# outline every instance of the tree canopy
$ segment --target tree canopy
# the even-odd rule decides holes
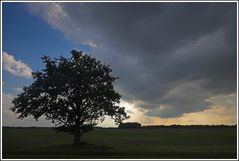
[[[75,137],[74,143],[78,145],[81,135],[90,130],[101,121],[105,120],[105,116],[109,116],[115,120],[116,124],[120,123],[123,120],[129,118],[125,111],[125,108],[119,106],[121,95],[113,88],[113,83],[118,77],[113,76],[111,68],[107,65],[90,56],[72,49],[70,58],[66,58],[62,56],[53,59],[48,56],[43,56],[42,59],[45,65],[44,69],[32,73],[34,81],[30,86],[23,88],[23,92],[16,97],[13,101],[13,106],[12,111],[19,115],[19,120],[32,115],[37,121],[42,116],[54,123],[57,131],[73,134]]]

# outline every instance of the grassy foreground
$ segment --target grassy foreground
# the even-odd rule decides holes
[[[60,158],[65,159],[76,158],[91,158],[95,159],[106,158],[143,158],[145,159],[156,158],[160,159],[165,158],[222,158],[235,159],[237,154],[236,151],[237,141],[236,132],[236,128],[198,129],[119,129],[95,129],[82,137],[83,144],[79,147],[75,147],[71,145],[73,138],[70,134],[58,133],[49,128],[3,128],[2,135],[3,159],[11,159],[15,158],[20,159],[32,158],[37,159],[41,158],[48,159],[55,159]]]

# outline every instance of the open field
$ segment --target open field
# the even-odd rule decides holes
[[[82,137],[83,144],[79,147],[75,147],[71,144],[73,140],[73,136],[62,133],[56,133],[50,128],[3,128],[2,144],[3,148],[3,159],[20,158],[41,158],[48,159],[60,158],[64,159],[75,158],[146,158],[214,158],[236,158],[236,145],[237,140],[236,135],[236,128],[189,129],[110,129],[95,129],[94,131],[90,132]]]

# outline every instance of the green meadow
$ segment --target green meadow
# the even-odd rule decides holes
[[[83,158],[96,159],[106,158],[111,159],[135,159],[139,158],[148,159],[161,159],[165,158],[174,159],[180,158],[205,159],[221,158],[222,159],[235,159],[237,154],[236,152],[237,142],[236,128],[221,128],[199,129],[177,129],[173,128],[167,129],[102,129],[98,128],[93,131],[83,135],[81,145],[77,147],[72,146],[73,136],[63,133],[56,133],[52,128],[2,128],[2,145],[3,149],[2,154],[4,159],[24,159],[28,158],[41,159],[55,159],[59,158],[66,159],[79,159]]]

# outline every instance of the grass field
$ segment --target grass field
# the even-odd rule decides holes
[[[71,145],[73,138],[71,135],[60,133],[56,133],[52,129],[48,128],[3,128],[3,133],[2,137],[3,157],[4,159],[21,158],[34,158],[55,159],[60,158],[64,159],[77,158],[94,158],[98,159],[103,158],[142,158],[146,159],[155,158],[161,159],[166,158],[226,158],[235,159],[237,154],[236,151],[237,142],[236,133],[236,128],[195,129],[95,129],[82,137],[83,144],[79,147],[75,147]]]

